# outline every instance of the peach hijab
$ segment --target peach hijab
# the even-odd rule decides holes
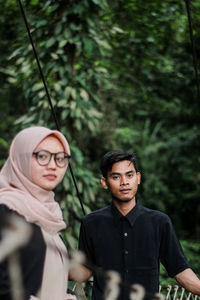
[[[42,284],[40,293],[38,297],[43,300],[62,300],[66,299],[67,278],[67,254],[66,249],[58,234],[58,232],[66,227],[59,204],[54,199],[54,193],[43,189],[32,182],[30,166],[31,166],[32,153],[38,144],[49,135],[55,135],[62,144],[66,153],[70,155],[70,150],[69,145],[65,137],[59,131],[53,130],[40,126],[34,126],[22,130],[16,135],[11,144],[8,158],[0,172],[0,204],[4,204],[8,207],[24,217],[29,222],[37,224],[41,228],[44,239],[47,245],[44,267]]]

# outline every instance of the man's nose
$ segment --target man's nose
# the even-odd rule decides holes
[[[126,176],[121,176],[121,180],[120,184],[122,185],[126,185],[127,184],[127,180]]]

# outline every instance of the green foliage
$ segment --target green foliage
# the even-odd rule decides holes
[[[199,264],[200,246],[198,242],[197,242],[182,240],[181,243],[182,248],[192,270],[196,273],[199,278],[200,276],[199,268]],[[160,284],[165,287],[169,285],[174,285],[178,283],[174,280],[176,279],[169,278],[166,271],[162,265],[161,264],[160,273]]]
[[[199,215],[200,211],[199,197],[200,191],[200,156],[199,152],[200,142],[199,130],[200,120],[199,100],[196,92],[186,9],[184,1],[144,1],[138,0],[116,1],[84,0],[72,1],[32,0],[23,2],[31,32],[59,124],[61,130],[69,140],[72,153],[71,163],[86,213],[108,204],[111,198],[100,188],[99,160],[104,153],[112,149],[123,149],[127,151],[136,152],[142,176],[142,184],[139,191],[139,203],[167,212],[172,219],[179,236],[185,239],[189,238],[200,239]],[[18,5],[16,1],[5,0],[0,5],[0,39],[0,70],[1,96],[0,149],[1,153],[0,166],[5,161],[10,141],[19,129],[34,124],[55,128],[55,123],[51,113],[43,85]],[[70,247],[76,247],[82,212],[69,169],[62,184],[58,187],[56,195],[62,206],[65,219],[68,225],[67,231],[63,234]],[[198,42],[198,31],[200,19],[200,8],[199,1],[193,0],[191,7],[194,29],[194,37]],[[196,43],[197,54],[200,46]]]
[[[196,97],[196,88],[194,79],[186,9],[184,1],[165,1],[161,3],[157,1],[125,1],[110,2],[110,9],[105,19],[111,28],[112,64],[106,64],[112,75],[112,85],[106,98],[112,101],[116,116],[112,126],[114,148],[121,148],[137,153],[143,180],[140,192],[140,201],[145,205],[167,212],[172,218],[176,228],[181,236],[186,238],[192,236],[199,239],[199,224],[198,220],[199,210],[199,140],[199,101]],[[196,24],[199,24],[199,18],[194,8],[196,1],[193,2],[191,12]],[[121,29],[113,30],[114,26]],[[196,45],[198,52],[199,45]]]

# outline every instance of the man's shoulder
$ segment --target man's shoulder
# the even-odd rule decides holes
[[[161,220],[168,220],[170,219],[168,215],[165,213],[158,210],[153,209],[140,205],[139,204],[139,209],[141,214],[145,215],[145,217],[153,218]]]
[[[103,219],[107,217],[110,217],[111,215],[111,206],[106,206],[108,207],[104,207],[94,211],[88,214],[82,218],[82,221],[87,223],[88,222],[89,222],[102,219],[103,217]]]

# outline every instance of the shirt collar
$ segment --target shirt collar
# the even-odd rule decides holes
[[[130,226],[134,227],[133,226],[135,222],[135,221],[140,213],[140,207],[137,203],[134,207],[126,216],[123,216],[113,203],[111,205],[111,209],[114,219],[115,226],[116,225],[118,225],[120,220],[125,219],[127,220],[130,225]]]

